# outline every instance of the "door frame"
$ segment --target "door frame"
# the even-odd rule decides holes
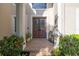
[[[31,29],[32,39],[33,37],[33,24],[32,26],[33,22],[33,18],[36,17],[45,17],[46,19],[45,18],[46,22],[46,39],[48,39],[48,35],[47,31],[48,33],[47,28],[47,16],[42,16],[38,15],[40,16],[32,16],[31,19]],[[39,39],[41,39],[40,37]]]

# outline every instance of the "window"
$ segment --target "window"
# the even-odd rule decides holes
[[[16,32],[16,16],[14,19],[14,24],[15,22],[14,26],[15,24],[14,29],[15,27],[14,31]]]
[[[12,20],[12,31],[15,35],[16,31],[16,17],[17,16],[13,15]]]
[[[46,9],[47,7],[47,3],[32,3],[32,8],[37,9]]]

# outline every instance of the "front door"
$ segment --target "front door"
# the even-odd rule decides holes
[[[33,27],[33,38],[46,38],[46,17],[33,17],[33,25],[32,23]]]

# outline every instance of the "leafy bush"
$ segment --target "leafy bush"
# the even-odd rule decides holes
[[[22,48],[23,44],[23,38],[22,37],[18,37],[18,36],[13,35],[9,37],[5,37],[1,40],[0,41],[0,54],[4,56],[17,56],[21,54],[22,50],[23,46]]]
[[[53,55],[51,56],[60,56],[60,52],[59,48],[55,48],[57,49],[52,50],[51,54]]]
[[[30,41],[31,39],[31,33],[28,32],[26,35],[26,42]]]
[[[27,33],[26,35],[26,39],[31,38],[31,33]]]
[[[51,52],[52,55],[59,56],[78,56],[79,54],[79,35],[77,34],[70,34],[72,35],[67,35],[60,37],[59,48],[55,49]]]
[[[61,52],[61,54],[59,55],[70,56],[75,56],[79,55],[79,35],[77,34],[72,34],[70,35],[65,35],[64,37],[60,38],[59,49]]]

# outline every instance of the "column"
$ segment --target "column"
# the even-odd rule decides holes
[[[60,36],[61,31],[62,33],[61,24],[62,26],[61,14],[61,3],[58,3],[58,32],[59,30],[58,35]],[[54,48],[58,48],[59,46],[59,37],[57,37],[56,46],[55,44]],[[60,32],[60,33],[59,33],[59,32]]]
[[[61,14],[61,3],[58,3],[58,28],[60,32],[62,32],[61,27],[62,23]]]
[[[65,33],[65,13],[64,15],[65,11],[65,7],[64,3],[58,3],[58,28],[60,32],[64,35]]]
[[[26,11],[25,4],[23,3],[17,3],[16,6],[16,35],[21,37],[21,35],[24,39],[24,43],[26,43],[25,38],[25,21]],[[23,45],[23,51],[26,46],[26,44]]]

